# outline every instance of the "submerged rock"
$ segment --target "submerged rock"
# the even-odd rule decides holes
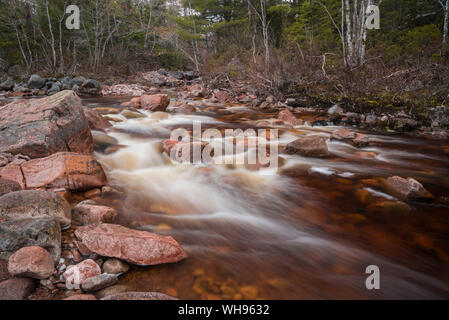
[[[71,91],[63,91],[52,96],[40,99],[23,100],[6,105],[0,109],[0,130],[2,133],[0,136],[0,152],[5,152],[13,154],[20,154],[35,158],[45,157],[57,152],[64,151],[77,152],[83,154],[93,154],[92,139],[88,122],[85,117],[80,99]]]
[[[82,301],[87,300],[97,300],[95,296],[94,295],[86,294],[77,294],[73,295],[62,300]]]
[[[67,228],[71,223],[71,211],[69,203],[56,193],[37,190],[25,190],[9,193],[1,197],[0,198],[0,220],[8,221],[19,220],[27,218],[54,217],[60,224],[62,228]]]
[[[356,147],[363,148],[361,147],[366,147],[369,143],[369,137],[363,134],[354,132],[346,129],[340,129],[332,133],[331,139],[345,142],[351,144]]]
[[[102,256],[118,258],[137,265],[154,265],[166,263],[174,263],[185,259],[187,255],[178,243],[171,237],[165,237],[143,231],[132,230],[119,225],[103,224],[96,226],[86,226],[78,228],[74,233],[88,249]]]
[[[116,274],[119,275],[125,273],[129,270],[130,266],[127,264],[118,259],[109,259],[103,264],[102,268],[104,273],[112,274]]]

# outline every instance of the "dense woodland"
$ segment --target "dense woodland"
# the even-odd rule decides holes
[[[107,76],[133,75],[138,71],[162,67],[170,69],[195,69],[214,79],[220,78],[228,80],[243,78],[261,82],[268,87],[307,93],[317,87],[316,83],[339,96],[349,96],[354,90],[363,92],[389,89],[393,92],[418,90],[422,88],[432,89],[431,95],[440,103],[444,98],[448,81],[446,71],[449,0],[292,0],[288,1],[270,0],[184,0],[178,1],[140,0],[0,0],[0,58],[2,70],[16,75],[37,72],[58,75],[89,73]],[[364,28],[366,7],[372,3],[380,7],[380,30],[368,30]],[[81,26],[79,30],[69,30],[64,26],[67,18],[66,7],[73,4],[80,7]]]

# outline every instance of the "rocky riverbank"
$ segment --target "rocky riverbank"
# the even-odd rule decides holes
[[[124,193],[110,186],[102,167],[93,156],[94,140],[90,129],[101,130],[111,125],[101,115],[82,106],[79,98],[74,91],[66,90],[42,99],[17,100],[0,108],[0,296],[1,300],[16,299],[60,299],[65,298],[82,300],[99,298],[112,299],[125,299],[119,286],[114,288],[119,276],[127,272],[131,266],[145,266],[178,262],[188,257],[183,249],[173,238],[131,229],[116,225],[120,212],[119,199],[123,199]],[[170,297],[155,293],[133,293],[132,298],[153,299],[169,299]]]

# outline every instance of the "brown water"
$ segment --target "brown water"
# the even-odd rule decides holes
[[[169,160],[161,151],[160,142],[169,137],[170,130],[181,127],[191,128],[193,120],[201,120],[204,128],[248,128],[251,120],[268,119],[275,115],[258,113],[240,106],[215,105],[205,101],[195,101],[201,112],[190,115],[164,115],[145,112],[146,118],[129,120],[119,115],[110,115],[119,121],[107,132],[126,147],[110,155],[97,153],[112,183],[125,188],[128,193],[127,199],[119,205],[122,224],[135,228],[172,236],[185,248],[190,258],[176,264],[144,268],[138,266],[120,279],[120,284],[125,284],[138,291],[158,291],[184,299],[388,299],[449,298],[449,205],[439,198],[449,196],[449,146],[442,142],[399,136],[370,134],[370,146],[362,150],[372,154],[360,154],[360,150],[339,142],[328,141],[331,157],[324,159],[284,156],[285,163],[275,175],[262,175],[257,171],[213,165],[204,166],[179,164]],[[395,175],[416,178],[438,199],[429,203],[409,203],[411,211],[383,192],[380,186],[381,179]],[[292,129],[279,128],[281,147],[302,135],[319,134],[328,137],[338,127],[316,127],[305,126]],[[370,265],[378,265],[381,273],[381,290],[368,291],[365,286],[365,268]],[[125,99],[83,99],[84,105],[116,107]],[[314,114],[301,115],[310,120]]]

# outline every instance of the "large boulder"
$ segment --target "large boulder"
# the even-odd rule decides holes
[[[15,154],[22,154],[34,158],[38,158],[45,157],[57,152],[64,151],[69,151],[84,154],[93,154],[92,138],[89,127],[88,121],[86,120],[80,100],[73,91],[62,91],[50,97],[40,99],[24,100],[6,105],[0,109],[0,130],[2,133],[0,136],[0,152],[5,152]]]
[[[415,200],[432,199],[433,195],[423,187],[423,185],[416,180],[412,178],[405,178],[394,176],[395,177],[390,177],[384,181],[382,185],[385,191],[390,194],[401,200]]]
[[[41,247],[34,246],[32,247],[25,247],[21,249],[16,252],[9,258],[8,263],[8,271],[12,276],[16,276],[29,277],[34,279],[38,279],[42,280],[47,279],[52,275],[55,269],[53,260],[49,252]]]
[[[118,258],[137,265],[153,265],[178,262],[186,258],[186,254],[179,244],[171,237],[165,237],[143,231],[132,230],[119,225],[101,224],[96,226],[92,225],[78,228],[74,233],[88,249],[102,256]]]
[[[0,167],[0,179],[12,181],[20,185],[21,189],[26,189],[25,180],[19,164],[10,164],[4,167]]]
[[[103,298],[100,300],[154,300],[177,300],[177,299],[162,293],[154,292],[124,292],[122,293],[114,294]]]
[[[302,156],[309,157],[325,157],[329,155],[328,147],[326,141],[323,137],[317,136],[306,136],[308,137],[303,137],[294,141],[294,142],[288,144],[283,153],[292,155],[294,154],[298,154]]]
[[[64,188],[68,190],[75,191],[89,190],[94,188],[103,186],[107,184],[107,180],[104,172],[100,164],[90,155],[84,155],[65,152],[61,152],[50,156],[46,158],[32,160],[22,164],[21,168],[26,182],[27,189],[36,189],[40,188],[53,189]]]
[[[30,89],[41,89],[45,86],[46,82],[46,79],[44,79],[38,75],[36,74],[35,74],[31,76],[27,84],[27,87]]]
[[[141,108],[152,111],[165,111],[168,106],[170,102],[168,95],[162,94],[158,94],[154,95],[143,95],[140,100]]]
[[[103,131],[108,128],[112,126],[112,124],[99,113],[96,111],[92,109],[87,107],[83,107],[83,111],[86,118],[89,124],[90,129],[92,130],[96,130]]]
[[[61,253],[61,233],[59,223],[53,218],[45,217],[47,218],[34,218],[10,221],[0,223],[0,256],[4,258],[8,256],[12,253],[24,247],[33,246],[38,246],[46,249],[51,255],[54,263],[55,262],[59,261]]]
[[[35,288],[35,284],[33,279],[27,278],[12,278],[7,280],[0,283],[0,300],[22,300],[28,296],[33,292]]]
[[[50,217],[54,217],[60,224],[63,229],[69,227],[71,223],[71,209],[69,203],[63,198],[56,193],[37,190],[23,190],[25,191],[20,191],[9,193],[0,197],[0,221],[6,221],[19,220],[27,218]]]

